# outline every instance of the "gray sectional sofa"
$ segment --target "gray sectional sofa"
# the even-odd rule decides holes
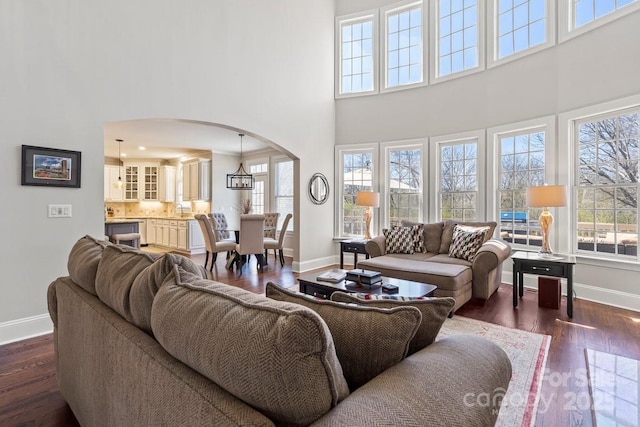
[[[444,425],[489,426],[495,423],[499,408],[488,405],[465,405],[465,395],[488,395],[491,402],[500,402],[511,377],[511,365],[505,352],[492,342],[476,336],[462,335],[444,338],[407,356],[407,339],[393,351],[401,357],[381,372],[369,373],[372,378],[358,377],[357,388],[346,382],[351,368],[364,369],[366,362],[376,363],[387,355],[377,354],[378,322],[364,319],[368,330],[355,330],[351,314],[334,324],[351,326],[344,329],[357,337],[337,340],[319,313],[300,304],[275,300],[205,278],[205,270],[182,256],[170,254],[154,256],[86,236],[75,243],[68,260],[69,276],[56,279],[48,288],[49,313],[53,321],[58,387],[82,426],[162,425],[167,426],[229,426],[314,425],[318,426],[397,425],[437,426]],[[389,339],[393,342],[402,332],[410,339],[423,314],[415,306],[386,309],[340,304],[341,311],[350,306],[359,317],[371,314],[390,318]],[[365,338],[372,347],[361,348],[371,356],[353,361],[344,360],[345,349],[336,348],[343,342],[355,347]]]
[[[501,283],[502,264],[511,254],[511,245],[504,240],[492,238],[497,222],[464,222],[448,220],[443,222],[423,224],[425,252],[409,254],[387,253],[385,235],[375,237],[366,243],[365,247],[371,258],[359,261],[357,267],[380,272],[386,276],[432,284],[438,287],[434,296],[445,297],[453,297],[456,301],[454,311],[473,298],[480,302],[486,301],[497,289]],[[456,224],[474,227],[489,227],[486,239],[471,262],[467,260],[449,256],[449,250],[453,237],[454,229]],[[403,221],[402,226],[413,226],[420,223]]]

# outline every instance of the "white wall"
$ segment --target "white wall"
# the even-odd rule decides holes
[[[299,180],[305,184],[315,171],[333,175],[334,110],[333,93],[333,0],[300,1],[192,0],[187,4],[178,0],[50,1],[0,0],[0,155],[5,161],[1,216],[4,227],[0,256],[3,272],[0,290],[0,343],[39,331],[28,328],[46,323],[46,288],[53,279],[66,273],[66,258],[73,243],[84,234],[103,236],[103,129],[106,122],[147,118],[172,118],[208,121],[237,127],[270,139],[299,158]],[[83,172],[81,189],[60,189],[20,186],[20,148],[21,143],[82,151]],[[331,205],[319,208],[300,196],[295,214],[301,243],[295,254],[298,263],[324,257],[332,253]],[[47,203],[67,203],[73,205],[73,219],[46,219]]]
[[[640,94],[640,58],[638,47],[640,43],[640,12],[635,12],[607,25],[535,54],[479,73],[429,86],[379,95],[341,99],[336,102],[336,145],[404,140],[437,136],[493,127],[561,113],[633,95]],[[577,266],[575,279],[578,284],[578,297],[591,299],[640,310],[640,266],[596,265],[583,259]],[[337,16],[381,7],[394,2],[381,0],[351,0],[337,2]],[[510,263],[506,263],[505,282],[511,282]],[[559,135],[559,144],[567,146],[566,136]]]

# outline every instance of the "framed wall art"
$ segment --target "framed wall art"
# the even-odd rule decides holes
[[[81,152],[59,149],[22,145],[22,168],[21,185],[42,186],[59,187],[80,188],[81,184]]]

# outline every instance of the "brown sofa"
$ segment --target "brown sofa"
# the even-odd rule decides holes
[[[380,272],[386,276],[432,284],[438,287],[434,296],[446,296],[455,298],[454,312],[473,297],[480,302],[486,301],[497,289],[501,283],[502,264],[511,254],[511,245],[503,240],[491,238],[497,226],[497,222],[464,222],[449,220],[443,222],[423,224],[426,253],[402,254],[388,254],[386,250],[385,236],[377,236],[366,243],[365,247],[371,258],[359,261],[357,267]],[[477,252],[473,262],[449,256],[449,249],[453,236],[454,228],[456,224],[478,227],[488,226],[487,239]],[[403,227],[419,224],[414,222],[402,221]]]
[[[356,389],[349,391],[331,334],[321,315],[303,305],[269,299],[229,285],[204,279],[206,271],[186,258],[171,254],[154,256],[85,236],[74,245],[68,260],[69,276],[56,279],[48,289],[49,312],[53,321],[58,386],[82,426],[148,425],[180,426],[313,425],[395,425],[401,420],[404,425],[436,426],[443,425],[487,426],[495,424],[497,408],[473,403],[473,396],[490,396],[489,401],[499,403],[511,377],[511,365],[505,353],[496,345],[480,337],[462,335],[445,338],[418,351],[380,373]],[[359,312],[373,310],[386,317],[402,311],[404,321],[422,318],[416,307],[403,307],[390,310],[356,307]]]

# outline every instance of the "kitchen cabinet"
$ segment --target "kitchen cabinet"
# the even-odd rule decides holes
[[[156,244],[156,224],[157,220],[155,219],[147,219],[146,221],[147,243],[150,244]]]
[[[194,201],[198,200],[203,201],[208,201],[210,198],[211,166],[211,161],[208,159],[196,159],[198,160],[182,163],[183,173],[183,200],[188,201]]]
[[[140,168],[143,174],[142,200],[159,200],[159,165],[141,165]]]
[[[104,165],[104,201],[109,202],[122,202],[124,199],[124,193],[123,188],[116,188],[115,184],[120,176],[120,168],[115,165]]]
[[[178,221],[177,230],[177,248],[183,250],[187,250],[188,246],[187,233],[188,225],[188,221]]]
[[[168,220],[162,220],[162,236],[161,245],[169,247],[170,240],[169,235],[170,221]]]
[[[205,253],[205,242],[201,227],[199,225],[196,220],[189,220],[188,223],[188,248],[191,253]]]
[[[139,222],[140,243],[141,246],[146,246],[148,245],[147,234],[147,221],[143,219],[142,218]]]
[[[196,254],[205,253],[205,242],[200,227],[195,219],[147,219],[147,240],[149,244],[154,244],[174,249],[191,254]]]
[[[169,223],[169,245],[167,246],[178,249],[178,221],[172,219]]]
[[[177,167],[173,166],[164,165],[159,167],[158,178],[159,178],[158,187],[158,200],[162,202],[175,202],[176,194],[176,168]]]
[[[124,200],[127,201],[139,201],[139,165],[125,164],[124,167]]]

